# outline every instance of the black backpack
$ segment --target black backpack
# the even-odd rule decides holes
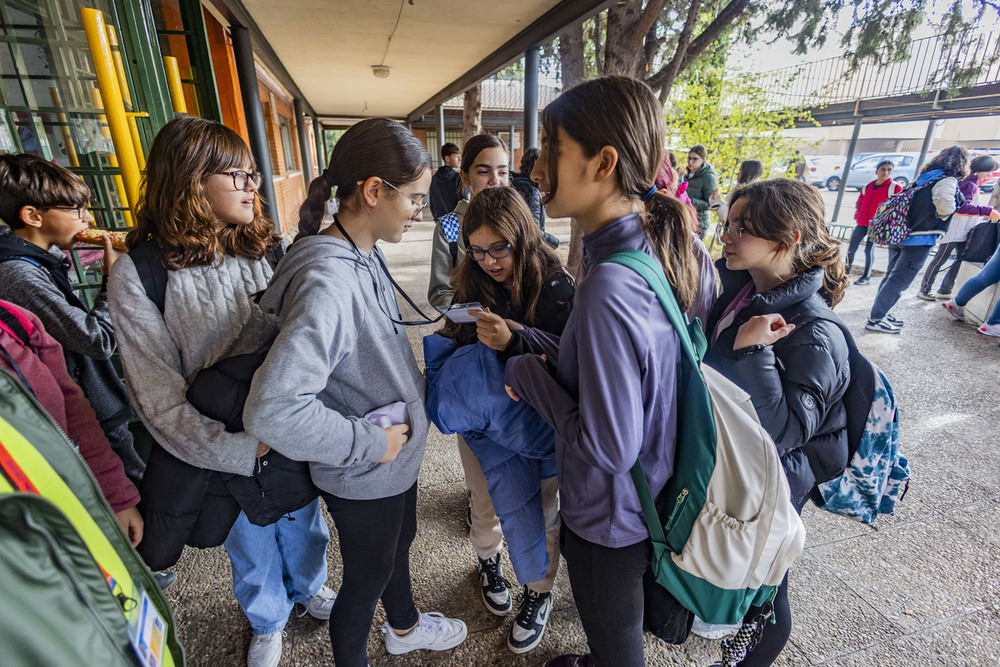
[[[987,262],[1000,245],[1000,223],[985,222],[974,226],[970,231],[967,238],[962,260],[968,262]]]

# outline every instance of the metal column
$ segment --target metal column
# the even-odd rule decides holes
[[[510,163],[510,171],[512,174],[517,172],[519,165],[515,165],[514,156],[514,144],[516,127],[513,123],[509,127],[510,146],[508,146]],[[523,155],[523,148],[522,153]]]
[[[835,205],[831,221],[833,223],[837,223],[843,199],[846,189],[847,180],[850,172],[850,168],[854,155],[863,119],[861,116],[856,119],[842,175]]]
[[[324,129],[318,118],[318,117],[313,118],[314,137],[316,145],[318,165],[320,176],[325,169],[328,162],[326,154],[325,146]]]
[[[927,130],[921,148],[914,173],[916,178],[925,162],[935,130],[937,120],[933,118],[928,121]]]
[[[436,111],[436,122],[438,150],[440,151],[441,146],[445,143],[445,135],[444,112],[443,105],[438,105]],[[444,163],[444,158],[439,151],[440,165],[441,167]]]
[[[307,190],[312,179],[312,165],[308,150],[308,143],[304,111],[302,103],[299,98],[295,98],[293,102],[293,108],[296,120],[297,132],[302,164],[304,183]]]
[[[522,142],[522,150],[538,146],[538,92],[539,48],[535,47],[525,52],[524,106],[524,136]]]
[[[273,181],[273,172],[268,137],[259,96],[250,32],[246,27],[232,23],[230,29],[233,45],[235,62],[240,86],[252,154],[263,177],[260,190],[266,204],[268,215],[274,224],[276,230],[281,233]]]

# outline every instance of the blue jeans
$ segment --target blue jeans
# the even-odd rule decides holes
[[[994,253],[980,272],[966,282],[955,297],[955,303],[963,307],[974,297],[988,287],[1000,281],[1000,247]],[[990,326],[1000,324],[1000,303],[999,301],[987,322]]]
[[[880,284],[873,306],[869,315],[869,321],[877,322],[882,320],[896,303],[901,295],[910,285],[923,266],[933,246],[929,245],[912,246],[890,245],[889,250],[889,260],[886,274]]]
[[[232,565],[234,592],[236,599],[251,625],[254,635],[271,634],[282,630],[295,603],[305,604],[316,594],[327,579],[326,551],[329,540],[329,530],[320,510],[319,499],[266,527],[257,526],[249,522],[244,513],[240,513],[224,544]]]
[[[853,229],[849,242],[847,257],[847,263],[849,266],[853,265],[854,258],[862,240],[865,240],[865,265],[863,273],[863,278],[870,278],[872,268],[874,253],[874,244],[871,240],[866,238],[868,233],[868,226],[862,226],[858,225]]]

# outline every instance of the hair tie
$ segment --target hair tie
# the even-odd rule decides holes
[[[645,201],[649,199],[657,193],[657,189],[654,184],[645,194],[640,197],[641,201]]]
[[[335,188],[337,184],[333,175],[328,169],[324,169],[321,176],[326,184],[330,189]]]

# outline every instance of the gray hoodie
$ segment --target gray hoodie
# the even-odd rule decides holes
[[[342,498],[363,500],[389,497],[406,491],[416,481],[423,456],[428,426],[425,410],[425,381],[418,368],[404,327],[389,320],[400,318],[393,289],[381,265],[379,248],[368,254],[357,252],[344,240],[321,234],[296,241],[282,260],[260,304],[265,312],[278,314],[282,327],[265,361],[255,375],[244,411],[245,430],[291,459],[310,461],[313,480],[321,489]],[[395,462],[377,463],[386,453],[387,439],[383,429],[364,420],[365,413],[398,401],[406,402],[411,432]]]

